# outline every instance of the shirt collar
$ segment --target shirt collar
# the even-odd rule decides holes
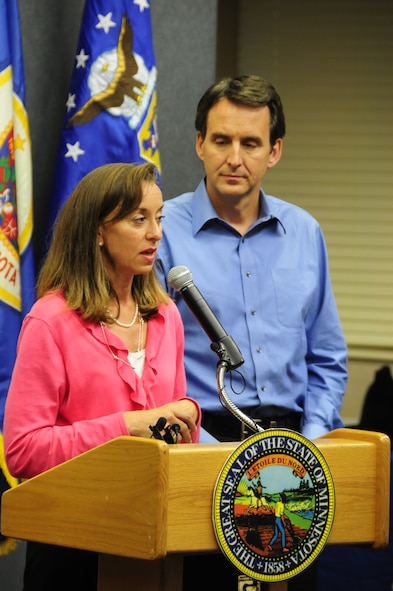
[[[212,221],[221,221],[211,202],[206,190],[205,179],[202,179],[192,197],[192,229],[194,237],[206,224]],[[286,231],[283,223],[279,216],[279,207],[275,199],[268,198],[261,188],[260,193],[260,201],[262,205],[259,218],[251,225],[250,230],[255,227],[261,225],[274,222],[278,222],[286,234]]]

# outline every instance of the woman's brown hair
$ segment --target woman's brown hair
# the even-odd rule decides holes
[[[107,311],[109,296],[113,295],[117,300],[117,295],[112,288],[103,263],[97,237],[99,225],[105,220],[117,221],[137,210],[142,200],[144,183],[157,183],[157,169],[151,162],[138,165],[124,163],[104,165],[93,170],[83,178],[65,203],[55,223],[52,241],[45,261],[39,274],[37,284],[37,296],[41,297],[50,292],[62,292],[70,309],[79,311],[84,319],[95,321],[110,321]],[[141,314],[146,318],[155,313],[160,302],[167,303],[169,298],[158,279],[153,268],[148,274],[134,276],[132,288],[133,296],[138,303]]]

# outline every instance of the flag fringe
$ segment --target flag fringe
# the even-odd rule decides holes
[[[7,538],[1,542],[0,543],[0,557],[5,556],[16,550],[17,547],[20,541],[13,538]]]

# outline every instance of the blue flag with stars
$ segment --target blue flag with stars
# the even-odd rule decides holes
[[[156,115],[156,83],[157,75],[153,45],[150,5],[148,0],[86,0],[80,35],[66,108],[66,114],[55,169],[53,192],[50,204],[48,225],[49,235],[57,214],[77,184],[88,172],[101,165],[114,162],[140,163],[151,160],[160,169]]]
[[[6,490],[17,485],[18,481],[9,473],[5,461],[3,437],[3,424],[5,404],[15,359],[17,342],[23,318],[35,301],[35,279],[32,240],[33,222],[31,145],[27,112],[25,106],[25,84],[19,16],[17,0],[0,0],[0,361],[0,495]],[[3,537],[0,533],[0,557],[10,553],[18,545],[16,540]]]

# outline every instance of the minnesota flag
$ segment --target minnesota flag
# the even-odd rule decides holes
[[[66,108],[66,115],[56,162],[53,192],[50,207],[48,224],[49,232],[59,210],[78,182],[89,172],[98,166],[113,162],[134,162],[153,161],[160,172],[160,165],[156,119],[156,83],[157,75],[153,45],[150,6],[148,0],[86,0],[81,30]]]
[[[35,299],[35,284],[32,244],[33,217],[32,212],[32,181],[31,148],[28,120],[25,108],[25,89],[18,5],[16,0],[0,0],[0,360],[0,494],[17,483],[8,472],[4,459],[3,430],[4,407],[16,354],[16,345],[23,317],[29,310]],[[16,544],[15,540],[5,539],[0,535],[0,556],[8,553]]]

